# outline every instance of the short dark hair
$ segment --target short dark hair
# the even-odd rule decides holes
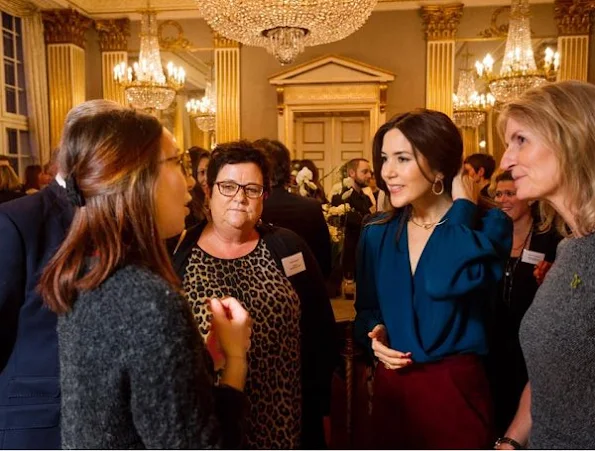
[[[263,179],[264,192],[269,194],[271,186],[270,172],[270,165],[264,152],[260,149],[254,146],[250,141],[244,140],[231,142],[218,145],[211,153],[211,159],[207,171],[207,183],[212,192],[218,174],[223,167],[229,164],[254,163],[258,166],[261,171]]]
[[[271,173],[271,183],[272,187],[285,187],[290,183],[291,167],[290,153],[288,149],[284,144],[277,140],[271,140],[266,138],[262,138],[253,142],[253,146],[262,150],[269,160]]]
[[[491,179],[496,167],[496,163],[494,158],[491,155],[482,153],[477,153],[470,155],[464,160],[464,164],[468,164],[472,166],[477,173],[481,168],[484,168],[484,179]]]
[[[360,162],[364,162],[369,163],[368,159],[362,158],[354,158],[345,163],[345,167],[347,175],[350,170],[357,171]]]

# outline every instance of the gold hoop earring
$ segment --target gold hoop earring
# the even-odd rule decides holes
[[[444,190],[444,182],[440,179],[438,179],[433,183],[432,188],[432,193],[438,196],[443,194]],[[436,184],[439,183],[440,183],[440,188],[439,192],[436,188]]]

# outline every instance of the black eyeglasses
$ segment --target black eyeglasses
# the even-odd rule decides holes
[[[264,187],[261,185],[252,183],[244,185],[239,184],[233,181],[221,181],[214,184],[218,187],[219,191],[223,196],[230,197],[235,197],[239,190],[241,188],[246,196],[251,199],[258,199],[263,195],[264,191]]]

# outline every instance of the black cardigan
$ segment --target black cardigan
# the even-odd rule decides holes
[[[300,327],[302,333],[301,348],[302,390],[302,448],[324,448],[322,422],[322,417],[330,414],[331,385],[332,375],[340,357],[334,316],[330,301],[326,291],[324,279],[316,259],[303,239],[290,230],[269,225],[261,224],[256,227],[258,232],[279,268],[284,272],[281,259],[302,252],[307,270],[288,277],[300,299],[302,312]],[[185,235],[171,258],[178,276],[183,280],[190,255],[207,223],[205,221],[187,230]]]

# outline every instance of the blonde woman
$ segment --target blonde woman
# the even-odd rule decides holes
[[[523,393],[516,416],[505,434],[495,445],[500,449],[518,449],[528,445],[533,448],[595,449],[595,295],[595,173],[595,86],[583,82],[565,81],[530,90],[504,107],[499,120],[507,148],[501,162],[501,168],[511,171],[518,199],[543,200],[551,205],[565,222],[557,221],[557,228],[567,238],[560,243],[554,263],[537,292],[534,301],[524,317],[521,325],[520,340],[528,371],[529,381]],[[542,219],[551,224],[554,217],[550,214]]]
[[[4,156],[0,156],[0,203],[6,202],[23,196],[24,194],[21,190],[22,186],[19,178],[11,166],[8,158]]]

